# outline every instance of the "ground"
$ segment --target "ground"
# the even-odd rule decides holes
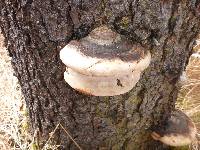
[[[22,96],[20,87],[16,78],[13,74],[14,73],[12,69],[11,63],[11,59],[8,55],[5,46],[4,48],[3,37],[0,33],[0,36],[0,78],[0,115],[1,113],[0,120],[0,150],[9,150],[14,148],[17,150],[22,150],[35,149],[33,144],[34,140],[28,136],[28,132],[27,113],[25,107],[23,96]],[[186,114],[192,118],[200,132],[200,103],[199,99],[200,95],[200,55],[196,54],[199,52],[197,49],[197,53],[191,57],[189,65],[187,66],[186,73],[182,75],[181,82],[182,88],[179,94],[179,97],[177,103],[177,108],[183,110]]]
[[[23,144],[20,136],[19,129],[18,129],[21,123],[22,125],[24,121],[23,114],[23,98],[21,94],[21,90],[16,77],[12,75],[14,73],[11,66],[11,59],[8,55],[5,46],[4,48],[3,37],[4,36],[0,35],[0,85],[0,115],[1,113],[0,120],[0,150],[8,150],[12,148],[9,146],[15,146],[12,144],[17,144],[16,148],[19,148],[23,146]]]

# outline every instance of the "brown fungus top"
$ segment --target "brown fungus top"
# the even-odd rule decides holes
[[[138,44],[133,44],[129,41],[122,37],[117,33],[105,26],[103,26],[95,29],[86,37],[78,41],[74,40],[69,43],[69,45],[71,45],[76,46],[79,51],[84,55],[94,58],[111,59],[119,58],[123,61],[136,61],[142,59],[146,55],[146,51],[144,47],[143,47]]]
[[[172,112],[171,116],[164,121],[161,125],[161,126],[156,129],[155,131],[161,136],[173,134],[181,134],[187,136],[189,133],[190,135],[190,130],[191,128],[195,128],[194,124],[192,123],[191,119],[182,112],[179,110],[175,110],[177,111]]]
[[[93,43],[86,39],[83,39],[79,41],[72,41],[69,43],[75,46],[76,46],[79,51],[86,56],[96,58],[109,59],[113,59],[118,58],[122,60],[123,61],[136,61],[141,59],[144,58],[145,54],[145,52],[144,48],[139,45],[133,45],[130,43],[126,41],[119,41],[119,42],[108,45],[99,45],[95,43]]]

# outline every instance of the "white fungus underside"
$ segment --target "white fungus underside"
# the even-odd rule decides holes
[[[86,93],[97,96],[110,96],[119,95],[125,93],[129,91],[133,88],[140,78],[140,72],[137,72],[137,71],[122,75],[121,76],[119,75],[107,77],[91,76],[84,75],[77,72],[69,68],[68,67],[66,71],[64,74],[65,81],[73,88],[83,92],[84,93]]]
[[[190,130],[188,134],[186,136],[185,133],[181,134],[180,133],[172,134],[165,135],[161,137],[155,132],[152,133],[152,135],[153,139],[158,140],[167,145],[173,146],[177,147],[175,146],[183,146],[188,145],[195,141],[196,140],[196,136],[197,130],[195,126],[194,127],[190,127]]]
[[[191,138],[184,136],[180,135],[178,136],[174,137],[176,136],[165,136],[159,139],[160,141],[167,145],[173,146],[177,147],[175,146],[183,146],[191,144],[192,140]]]

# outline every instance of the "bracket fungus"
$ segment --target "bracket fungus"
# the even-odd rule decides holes
[[[189,117],[181,111],[179,110],[175,110],[168,119],[167,119],[158,127],[157,127],[155,131],[153,131],[151,135],[154,140],[158,140],[163,143],[167,145],[174,146],[183,146],[188,145],[195,141],[196,139],[197,130],[195,125]]]
[[[149,66],[151,58],[150,52],[146,50],[146,49],[139,45],[133,44],[129,41],[125,40],[125,38],[121,37],[118,33],[114,32],[106,26],[102,26],[95,29],[86,37],[79,40],[72,40],[62,49],[60,53],[60,57],[62,61],[66,66],[66,70],[64,74],[65,81],[72,87],[77,90],[91,95],[100,96],[110,96],[119,95],[127,92],[132,89],[139,80],[142,71]]]

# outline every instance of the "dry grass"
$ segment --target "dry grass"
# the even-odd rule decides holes
[[[192,56],[194,57],[191,57],[189,65],[187,67],[186,72],[186,76],[187,80],[186,81],[182,87],[181,92],[180,90],[179,97],[177,103],[177,108],[178,108],[184,111],[187,115],[191,117],[196,124],[197,127],[200,131],[200,58],[196,57]]]
[[[31,140],[28,135],[27,132],[28,125],[26,115],[27,114],[23,106],[22,108],[24,102],[23,97],[21,94],[21,90],[18,84],[17,78],[13,76],[13,71],[10,62],[10,56],[9,58],[7,52],[3,44],[3,38],[0,33],[0,54],[1,58],[0,63],[0,106],[1,104],[0,111],[0,150],[8,150],[12,149],[21,150],[33,149],[33,150],[37,149],[37,145],[34,144],[34,140]],[[191,117],[194,121],[200,132],[200,103],[199,99],[200,95],[200,58],[192,57],[186,71],[187,80],[185,82],[180,92],[179,97],[177,103],[177,108],[181,109]]]
[[[187,67],[184,77],[187,80],[185,80],[181,89],[179,93],[178,99],[176,105],[177,108],[185,112],[194,122],[197,128],[199,134],[200,132],[200,100],[199,102],[200,96],[200,56],[197,51],[197,53],[190,58],[190,61]],[[199,136],[195,144],[193,145],[195,146],[190,149],[192,150],[199,150],[200,141],[198,141],[199,140]]]
[[[0,120],[0,149],[3,150],[9,150],[12,148],[9,146],[15,147],[16,150],[19,149],[25,149],[25,147],[27,147],[23,141],[24,141],[24,137],[24,132],[22,137],[20,126],[24,128],[25,128],[25,124],[27,124],[26,117],[25,118],[22,102],[23,104],[23,98],[21,94],[21,90],[16,77],[13,76],[13,70],[11,66],[10,60],[11,60],[7,53],[7,52],[3,44],[3,38],[1,34],[0,37],[0,57],[1,55],[0,64],[0,84],[1,82],[0,89],[0,115],[1,113]]]

